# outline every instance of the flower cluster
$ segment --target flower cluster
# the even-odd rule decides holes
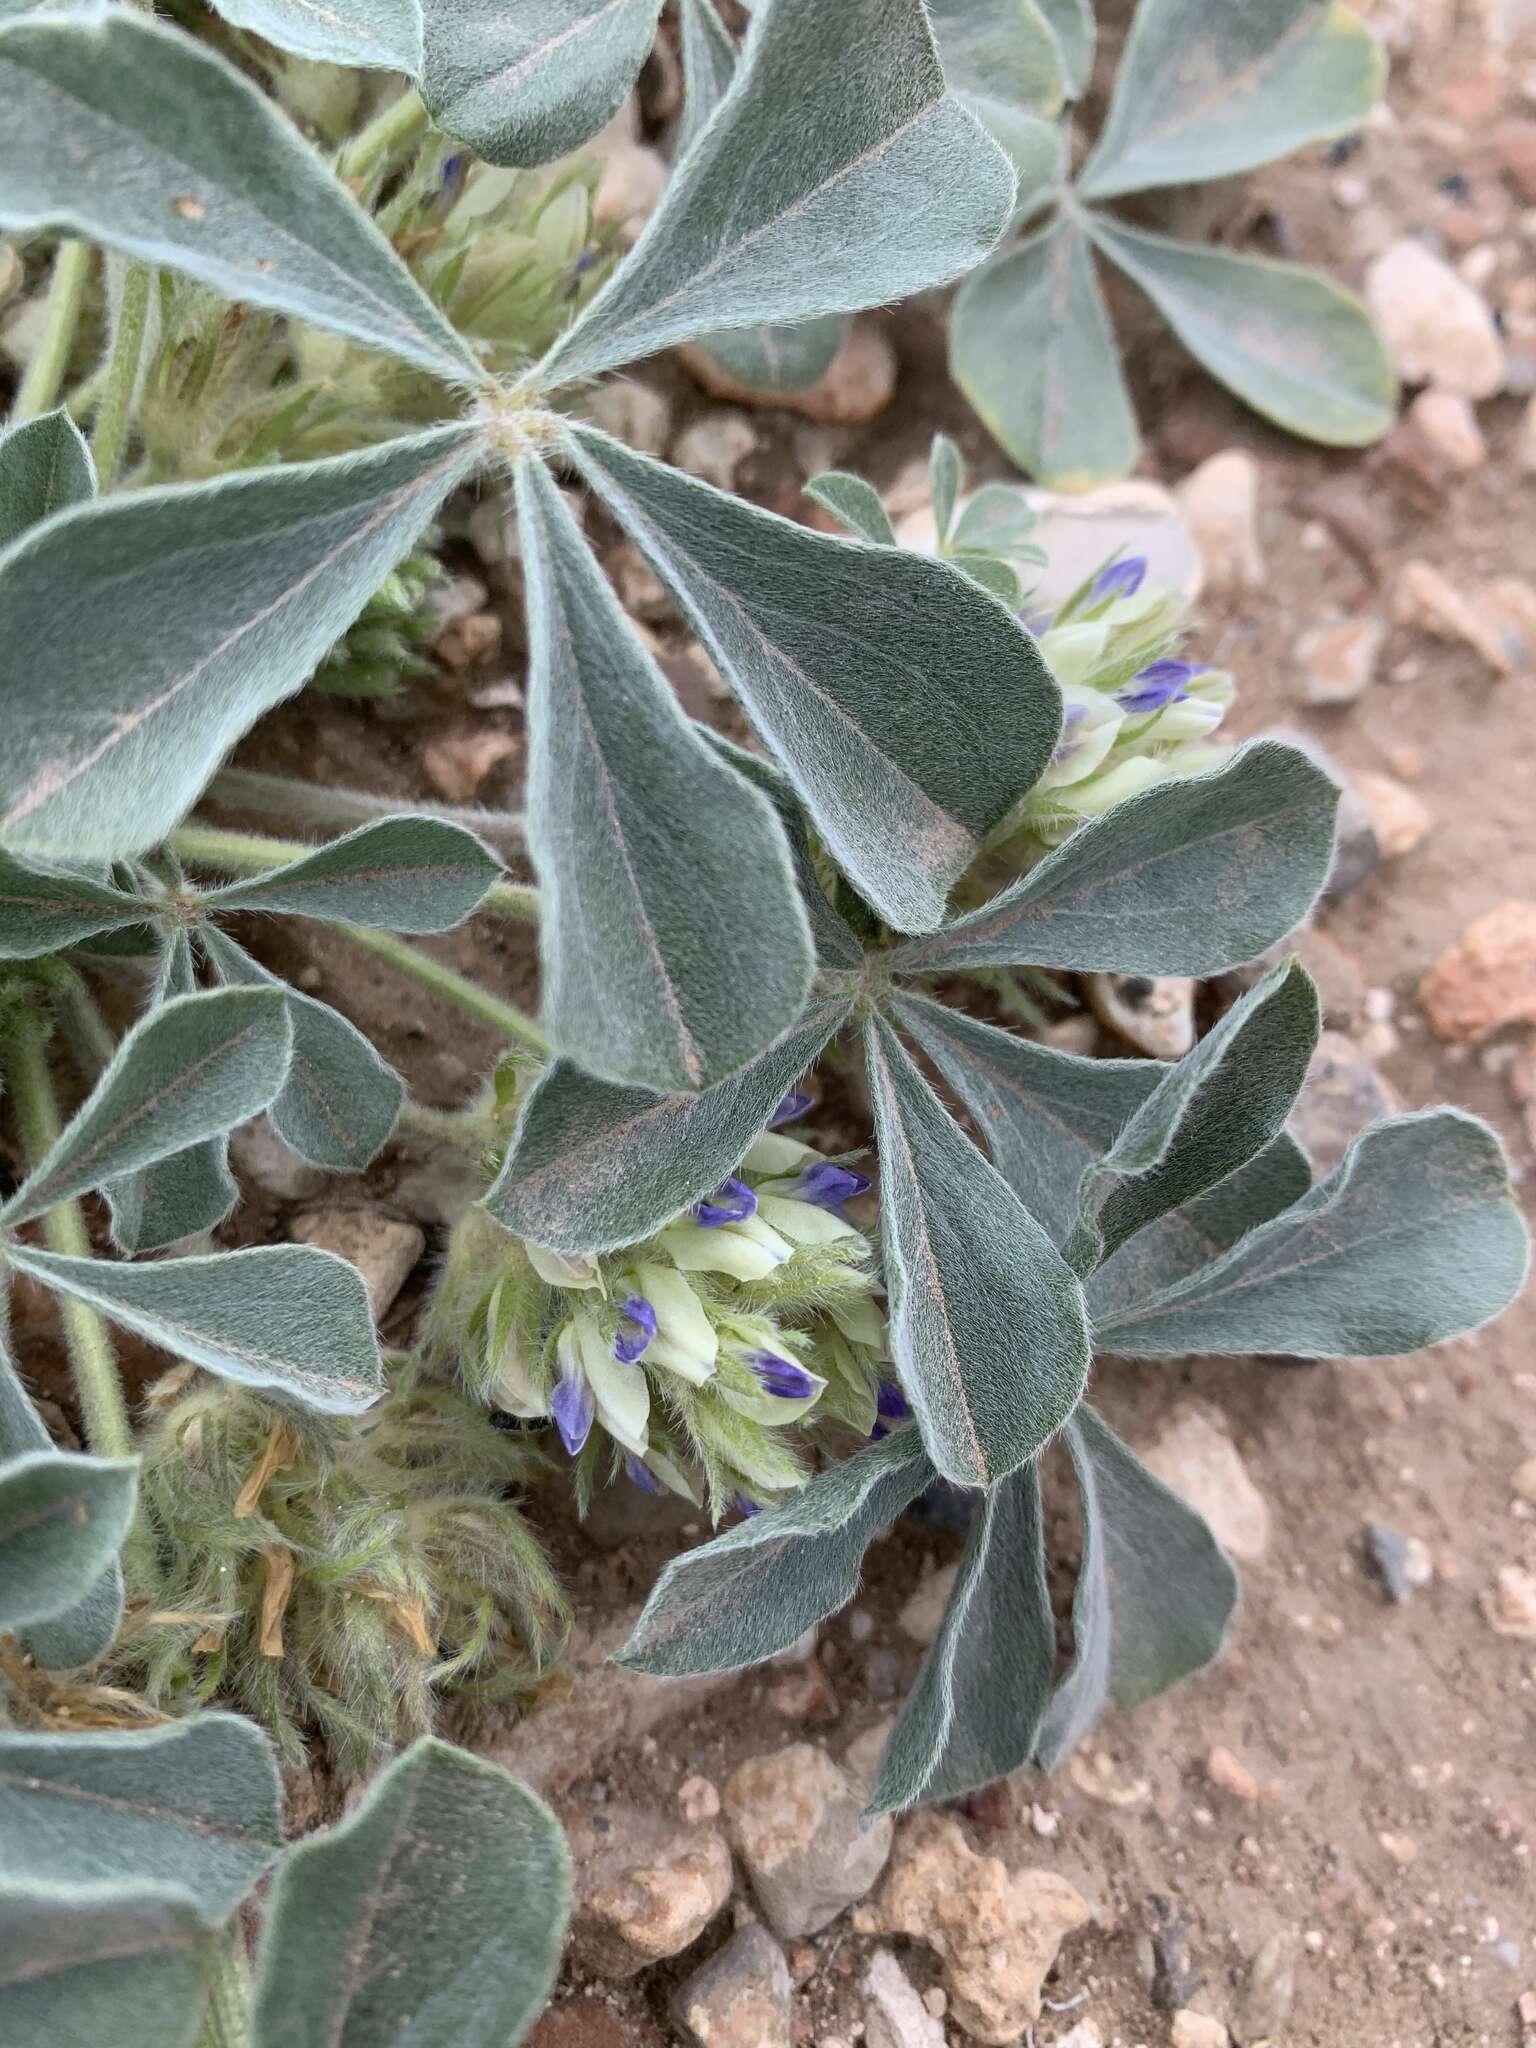
[[[569,1258],[511,1236],[477,1208],[457,1225],[429,1323],[428,1353],[453,1357],[469,1388],[514,1424],[548,1424],[571,1461],[582,1501],[606,1477],[623,1473],[647,1491],[670,1490],[721,1513],[733,1504],[747,1511],[804,1483],[810,1448],[866,1438],[907,1413],[889,1375],[886,1326],[876,1295],[873,1248],[845,1211],[870,1185],[864,1175],[776,1128],[768,1129],[725,1184],[645,1242],[601,1257]],[[803,1115],[809,1099],[795,1094],[782,1105],[775,1126]]]

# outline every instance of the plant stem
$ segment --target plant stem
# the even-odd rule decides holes
[[[80,1301],[61,1297],[59,1302],[88,1448],[102,1457],[126,1458],[134,1454],[134,1443],[110,1334],[96,1311]],[[47,1033],[40,1023],[30,1021],[13,1031],[8,1044],[7,1070],[26,1157],[34,1167],[57,1140],[62,1124],[47,1055]],[[92,1249],[80,1204],[72,1199],[49,1210],[43,1220],[44,1236],[51,1251],[72,1258],[92,1258]]]
[[[406,976],[472,1017],[542,1056],[550,1053],[548,1042],[533,1020],[524,1013],[393,934],[346,925],[334,927],[360,947],[387,960]]]
[[[18,424],[49,410],[56,403],[71,354],[92,261],[90,245],[76,241],[62,241],[57,248],[48,295],[44,328],[13,405],[13,418]]]
[[[335,163],[336,175],[345,182],[363,177],[380,163],[398,155],[412,143],[429,124],[428,112],[418,93],[409,89],[389,105],[338,153]]]
[[[302,842],[282,840],[190,824],[172,833],[169,843],[171,850],[190,865],[219,869],[242,875],[258,875],[277,870],[317,850]],[[530,887],[509,883],[495,883],[479,907],[524,920],[538,919],[538,893]]]
[[[126,268],[103,388],[92,427],[91,446],[100,491],[106,493],[115,481],[128,439],[148,317],[153,276],[151,268],[135,263]]]
[[[326,831],[344,831],[400,812],[400,800],[389,796],[294,780],[281,776],[232,768],[219,771],[206,794],[215,803],[295,826]],[[516,812],[412,800],[410,810],[471,829],[499,849],[521,847],[524,837],[524,819]]]
[[[252,1979],[243,1935],[238,1916],[223,1936],[221,1951],[212,1977],[198,2048],[248,2048],[251,2041]]]

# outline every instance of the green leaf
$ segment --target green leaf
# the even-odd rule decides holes
[[[479,364],[379,231],[279,112],[233,68],[182,31],[122,7],[87,4],[65,11],[20,16],[0,24],[0,93],[8,112],[0,137],[0,225],[75,233],[145,262],[190,274],[230,300],[258,305],[345,335],[457,383],[479,383]]]
[[[957,298],[951,321],[951,374],[992,434],[1021,467],[1058,490],[1083,490],[1126,474],[1135,462],[1139,443],[1135,417],[1087,239],[1075,221],[1061,214],[966,281]]]
[[[65,950],[101,932],[126,928],[144,920],[147,905],[141,899],[76,871],[27,865],[0,851],[0,960],[33,958]]]
[[[292,1035],[282,991],[242,989],[193,994],[166,1001],[132,1028],[88,1099],[0,1214],[0,1220],[11,1225],[40,1215],[58,1204],[229,1130],[266,1107],[281,1086],[287,1069]]]
[[[956,524],[951,543],[956,550],[981,552],[1008,558],[1035,560],[1041,553],[1031,540],[1039,521],[1020,488],[1005,484],[991,484],[983,486],[967,501]]]
[[[1255,1158],[1282,1131],[1307,1074],[1321,1025],[1317,988],[1293,958],[1278,965],[1236,1004],[1190,1054],[1165,1071],[1155,1090],[1122,1128],[1104,1157],[1085,1172],[1081,1188],[1079,1225],[1066,1255],[1079,1271],[1087,1274],[1137,1232],[1213,1188]]]
[[[633,631],[543,463],[528,459],[517,468],[517,492],[530,613],[528,845],[542,885],[540,931],[545,1016],[557,1049],[602,1079],[669,1090],[702,1090],[742,1067],[791,1024],[803,1006],[812,973],[811,940],[784,837],[770,804],[701,740]]]
[[[520,0],[512,9],[483,0],[424,0],[425,64],[421,93],[438,124],[494,165],[534,166],[574,151],[606,125],[630,93],[654,38],[660,0]]]
[[[352,1414],[369,1407],[383,1387],[383,1375],[366,1291],[356,1267],[314,1247],[290,1245],[159,1261],[140,1265],[67,1257],[13,1244],[7,1253],[14,1265],[51,1289],[85,1302],[144,1339],[236,1383],[283,1393],[322,1413]]]
[[[897,538],[885,506],[877,491],[863,479],[849,473],[828,470],[813,478],[804,486],[805,494],[830,512],[853,534],[876,545],[895,546]]]
[[[1079,175],[1079,192],[1095,200],[1156,187],[1203,182],[1245,171],[1360,126],[1380,98],[1386,71],[1385,53],[1376,38],[1349,9],[1330,0],[1262,0],[1262,4],[1213,8],[1198,0],[1139,0],[1116,76],[1113,98],[1099,141]]]
[[[230,22],[262,37],[266,42],[310,60],[358,68],[384,68],[419,77],[423,62],[422,8],[418,0],[217,0],[217,11]]]
[[[890,1526],[935,1477],[916,1429],[906,1428],[819,1473],[797,1492],[666,1564],[618,1662],[656,1676],[679,1677],[744,1668],[785,1651],[811,1626],[841,1609],[857,1592],[864,1553],[879,1533]]]
[[[874,1812],[898,1811],[925,1802],[957,1798],[1021,1769],[1031,1760],[1050,1693],[1056,1660],[1055,1626],[1047,1581],[1038,1467],[1029,1463],[990,1489],[975,1510],[966,1549],[942,1624],[888,1738],[870,1805]]]
[[[999,599],[1012,611],[1017,610],[1023,598],[1023,585],[1017,573],[1008,563],[987,555],[970,551],[952,550],[948,558],[954,567],[993,596]]]
[[[38,1886],[0,1891],[0,2005],[4,2008],[8,2041],[52,2048],[83,2048],[110,2041],[113,2048],[188,2048],[199,2037],[206,1997],[220,1939],[183,1891],[137,1884],[130,1886]]]
[[[291,1848],[279,1869],[261,1949],[255,2007],[254,2048],[501,2048],[513,2048],[540,2013],[554,1983],[570,1901],[569,1860],[560,1826],[543,1802],[499,1766],[429,1738],[417,1741],[376,1778],[359,1808],[344,1822]]]
[[[1052,117],[1060,111],[1064,94],[1062,55],[1057,39],[1035,0],[928,0],[928,9],[949,86],[979,112],[979,103],[998,103]]]
[[[1528,1254],[1527,1233],[1510,1193],[1506,1164],[1497,1140],[1485,1125],[1452,1109],[1439,1109],[1380,1122],[1362,1134],[1333,1175],[1289,1209],[1241,1238],[1227,1253],[1166,1292],[1110,1315],[1095,1330],[1105,1349],[1128,1356],[1167,1357],[1201,1353],[1318,1357],[1404,1354],[1473,1330],[1502,1311],[1523,1284]]]
[[[1096,28],[1092,0],[1037,0],[1040,10],[1054,33],[1061,51],[1066,95],[1069,100],[1080,100],[1087,90],[1092,69],[1096,37]]]
[[[280,1786],[267,1740],[251,1722],[229,1713],[203,1713],[179,1723],[133,1731],[0,1734],[0,1882],[94,1883],[136,1879],[183,1890],[208,1919],[221,1921],[234,1911],[282,1849]]]
[[[948,436],[936,433],[931,444],[929,465],[932,509],[940,545],[948,542],[958,499],[964,483],[964,465],[958,448]]]
[[[132,1519],[137,1469],[136,1461],[110,1461],[49,1450],[27,1451],[0,1466],[0,1634],[9,1634],[60,1615],[78,1604],[114,1561]]]
[[[202,941],[222,981],[236,985],[277,986],[284,989],[293,1033],[293,1052],[284,1086],[267,1110],[278,1136],[310,1162],[337,1171],[361,1171],[372,1161],[394,1130],[406,1093],[402,1079],[355,1026],[329,1006],[289,988],[212,925],[202,928]]]
[[[612,1250],[652,1235],[728,1178],[783,1099],[850,1013],[846,1002],[814,1002],[801,1020],[738,1073],[702,1092],[662,1095],[596,1080],[566,1060],[552,1061],[530,1093],[498,1177],[484,1200],[493,1218],[518,1235],[570,1255]]]
[[[1060,123],[996,101],[974,98],[967,101],[987,131],[1010,159],[1018,180],[1013,226],[1024,226],[1063,185],[1066,171],[1066,132]]]
[[[471,831],[427,815],[403,815],[364,825],[279,869],[205,892],[203,901],[210,909],[282,912],[414,934],[449,931],[471,915],[503,872],[500,861]]]
[[[685,158],[634,250],[547,355],[539,373],[545,385],[570,382],[719,330],[806,319],[899,299],[957,276],[982,259],[1005,227],[1014,199],[1014,175],[1002,154],[946,87],[921,0],[778,0],[755,15],[735,81],[720,108]]]
[[[1203,1519],[1146,1469],[1091,1408],[1082,1406],[1063,1432],[1078,1482],[1082,1530],[1081,1559],[1073,1606],[1074,1661],[1055,1689],[1038,1745],[1041,1767],[1052,1770],[1090,1729],[1107,1701],[1126,1709],[1150,1699],[1210,1662],[1221,1649],[1238,1593],[1237,1576]]]
[[[228,750],[261,713],[300,688],[476,459],[475,430],[455,424],[343,458],[232,475],[208,483],[136,491],[67,512],[23,537],[0,558],[0,666],[0,691],[7,741],[0,764],[0,844],[54,859],[110,859],[142,851],[168,835]]]
[[[1096,214],[1088,216],[1095,243],[1146,293],[1190,352],[1216,377],[1258,413],[1290,431],[1329,445],[1360,446],[1378,439],[1390,429],[1396,417],[1397,381],[1382,341],[1361,301],[1328,279],[1304,267],[1190,244],[1135,229]]]
[[[1043,773],[1060,732],[1060,697],[1039,652],[1017,621],[952,567],[931,557],[819,535],[643,457],[588,429],[576,430],[573,451],[584,476],[651,561],[796,788],[839,867],[888,922],[908,931],[930,930],[941,921],[949,889],[973,862],[983,837]]]
[[[1016,884],[934,935],[911,941],[889,957],[900,974],[1020,964],[1153,975],[1211,975],[1253,958],[1294,930],[1307,916],[1327,876],[1332,857],[1338,788],[1303,752],[1274,741],[1248,743],[1217,771],[1154,785],[1085,825]]]
[[[684,83],[684,100],[675,143],[677,157],[681,157],[694,143],[723,100],[736,74],[737,52],[735,41],[723,22],[713,0],[680,0],[681,51]]]
[[[0,431],[0,550],[7,546],[29,527],[95,495],[95,472],[86,443],[66,411],[58,409]]]
[[[223,1136],[191,1146],[149,1167],[106,1184],[102,1189],[110,1206],[113,1242],[125,1253],[131,1255],[167,1248],[217,1226],[234,1208],[241,1192],[227,1164],[227,1143]]]
[[[1031,1459],[1072,1411],[1081,1395],[1089,1362],[1083,1300],[1074,1276],[1033,1216],[948,1115],[882,1018],[873,1018],[866,1029],[866,1056],[880,1152],[882,1233],[892,1352],[930,1456],[941,1474],[962,1486],[989,1486]]]

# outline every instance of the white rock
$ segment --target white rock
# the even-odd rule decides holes
[[[1299,694],[1303,702],[1316,706],[1337,706],[1356,702],[1371,684],[1387,629],[1385,620],[1377,616],[1368,614],[1312,629],[1297,640],[1296,655],[1303,673]]]
[[[365,1207],[335,1207],[311,1211],[295,1219],[290,1232],[294,1240],[330,1251],[352,1263],[361,1272],[375,1321],[382,1320],[425,1249],[425,1234],[414,1224],[396,1219],[377,1209]]]
[[[921,1583],[902,1608],[898,1625],[912,1641],[928,1648],[936,1639],[958,1575],[958,1564],[950,1564],[931,1572]]]
[[[1057,494],[1033,487],[1024,493],[1040,522],[1031,538],[1047,554],[1047,564],[1038,571],[1037,602],[1045,609],[1061,603],[1090,575],[1116,553],[1147,559],[1147,587],[1179,591],[1192,600],[1199,596],[1205,576],[1200,552],[1174,497],[1161,486],[1144,480],[1130,480],[1080,494]]]
[[[723,1803],[732,1841],[747,1871],[766,1920],[782,1938],[795,1939],[818,1932],[874,1886],[890,1854],[892,1824],[889,1815],[865,1822],[863,1788],[816,1745],[798,1744],[777,1753],[756,1758],[736,1769],[723,1789]]]
[[[1189,2009],[1181,2009],[1173,2015],[1171,2031],[1171,2048],[1229,2048],[1230,2036],[1227,2028],[1222,2022]]]
[[[673,417],[672,403],[662,391],[636,379],[617,377],[601,383],[585,401],[586,416],[602,430],[643,453],[658,457],[664,456],[671,437]]]
[[[1190,1406],[1166,1424],[1153,1443],[1139,1453],[1150,1470],[1206,1519],[1224,1550],[1241,1561],[1254,1561],[1264,1554],[1270,1534],[1270,1514],[1265,1500],[1254,1485],[1238,1451],[1218,1416],[1205,1409]]]
[[[1421,445],[1430,467],[1454,475],[1467,474],[1481,467],[1487,460],[1487,447],[1470,402],[1462,394],[1433,387],[1420,392],[1409,405],[1406,417],[1413,434]]]
[[[1104,2038],[1101,2030],[1092,2019],[1083,2019],[1055,2044],[1055,2048],[1104,2048]]]
[[[1416,793],[1391,776],[1375,771],[1360,770],[1353,777],[1354,786],[1366,805],[1372,828],[1383,858],[1389,860],[1400,857],[1415,849],[1426,837],[1433,823],[1433,815]]]
[[[1224,590],[1255,588],[1263,584],[1265,572],[1258,531],[1260,470],[1256,458],[1246,450],[1228,449],[1208,458],[1177,487],[1176,499],[1201,555],[1208,587]]]
[[[673,463],[726,491],[733,487],[737,466],[757,449],[760,437],[745,412],[724,408],[701,415],[676,438],[670,455]]]
[[[945,2031],[939,2020],[932,2016],[896,1958],[887,1950],[879,1950],[871,1959],[863,1980],[865,2048],[945,2048]]]
[[[1086,977],[1086,990],[1092,1010],[1105,1024],[1138,1049],[1157,1059],[1175,1060],[1191,1051],[1196,1041],[1194,1003],[1196,984],[1191,978],[1173,976],[1155,977],[1095,972]]]
[[[1415,558],[1400,567],[1393,587],[1392,608],[1396,622],[1444,641],[1470,645],[1496,675],[1511,674],[1515,664],[1504,634],[1431,563]]]
[[[289,1147],[263,1116],[232,1131],[229,1144],[231,1165],[238,1177],[283,1200],[303,1200],[317,1194],[326,1182],[327,1175]]]
[[[1483,1594],[1482,1603],[1485,1615],[1495,1632],[1503,1636],[1526,1640],[1536,1639],[1536,1574],[1514,1563],[1500,1567],[1494,1590]]]
[[[1451,267],[1416,240],[1407,236],[1396,241],[1370,264],[1365,276],[1365,298],[1399,374],[1410,384],[1431,384],[1473,400],[1489,397],[1501,387],[1505,371],[1503,346],[1486,303]]]

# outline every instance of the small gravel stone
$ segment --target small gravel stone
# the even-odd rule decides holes
[[[686,428],[673,443],[670,459],[679,467],[724,490],[732,489],[738,467],[759,445],[758,431],[746,414],[738,410],[721,409],[705,414]]]
[[[1465,644],[1477,652],[1492,671],[1501,676],[1511,673],[1515,665],[1501,631],[1431,563],[1417,558],[1404,564],[1397,574],[1392,593],[1392,613],[1398,623],[1448,643]]]
[[[684,1820],[693,1826],[716,1818],[721,1810],[720,1794],[714,1783],[704,1776],[696,1775],[685,1779],[678,1792],[678,1806]]]
[[[1294,2000],[1295,1982],[1292,1940],[1288,1934],[1276,1934],[1264,1943],[1250,1966],[1231,2024],[1231,2033],[1241,2048],[1260,2048],[1260,2044],[1279,2041],[1287,2025]]]
[[[1429,970],[1419,985],[1419,1000],[1432,1029],[1445,1042],[1476,1044],[1512,1023],[1536,1023],[1536,902],[1515,900],[1504,903],[1475,920]]]
[[[874,1886],[889,1858],[893,1825],[887,1815],[865,1822],[863,1789],[819,1747],[799,1743],[776,1754],[760,1757],[741,1766],[724,1786],[723,1805],[731,1835],[768,1923],[785,1939],[818,1932]]]
[[[1185,2008],[1175,2013],[1172,2018],[1171,2033],[1171,2048],[1229,2048],[1231,2038],[1225,2025],[1218,2020]]]
[[[1154,1058],[1174,1061],[1192,1050],[1196,1040],[1194,1004],[1196,983],[1187,977],[1092,973],[1085,977],[1086,991],[1095,1014],[1124,1040]]]
[[[361,1273],[375,1321],[382,1320],[425,1250],[426,1236],[416,1225],[389,1216],[377,1209],[336,1207],[312,1210],[294,1219],[291,1229],[292,1239],[333,1253],[353,1264]]]
[[[1489,397],[1501,387],[1504,375],[1504,349],[1487,304],[1448,264],[1415,239],[1404,237],[1393,243],[1370,264],[1365,275],[1365,296],[1393,362],[1406,383],[1435,385],[1473,400]]]
[[[1221,591],[1261,587],[1266,575],[1258,528],[1260,469],[1256,458],[1247,450],[1229,449],[1209,457],[1178,486],[1175,497],[1200,553],[1208,586]]]
[[[302,1200],[314,1196],[326,1185],[326,1172],[310,1164],[286,1144],[264,1116],[235,1129],[230,1136],[230,1162],[237,1176],[281,1200]]]
[[[930,2012],[892,1953],[881,1949],[871,1959],[863,1979],[865,2048],[945,2048],[945,2029]]]
[[[1299,694],[1303,702],[1318,707],[1343,706],[1357,701],[1371,684],[1387,629],[1383,618],[1369,614],[1312,629],[1297,641],[1296,654],[1303,673]]]
[[[1157,1438],[1139,1454],[1152,1472],[1206,1519],[1225,1551],[1242,1562],[1262,1557],[1269,1541],[1270,1519],[1268,1507],[1252,1480],[1219,1414],[1191,1406],[1164,1425]]]
[[[958,1574],[958,1564],[951,1564],[930,1572],[903,1606],[899,1616],[899,1626],[910,1640],[925,1648],[931,1646],[939,1633]]]
[[[788,411],[822,425],[851,425],[866,422],[884,410],[894,395],[898,371],[896,350],[884,327],[872,319],[855,321],[832,363],[816,382],[799,390],[757,388],[739,381],[701,346],[688,346],[678,351],[692,376],[711,395],[740,405]]]
[[[573,1947],[589,1967],[612,1979],[623,1979],[689,1948],[731,1898],[733,1876],[729,1847],[716,1829],[674,1826],[645,1809],[608,1803],[598,1815],[580,1817],[568,1830],[575,1871],[576,1904],[572,1924]]]
[[[1380,1523],[1367,1523],[1363,1532],[1368,1565],[1395,1604],[1404,1604],[1412,1598],[1413,1592],[1431,1583],[1434,1575],[1433,1564],[1427,1546],[1418,1538],[1405,1535]]]
[[[1353,776],[1354,785],[1369,813],[1372,830],[1384,860],[1400,858],[1417,848],[1427,836],[1433,824],[1433,815],[1422,799],[1395,778],[1377,771],[1360,770]]]
[[[1486,1619],[1498,1635],[1523,1640],[1536,1640],[1536,1573],[1516,1564],[1505,1564],[1498,1572],[1494,1588],[1482,1595],[1481,1602]]]
[[[1245,1803],[1257,1803],[1263,1796],[1259,1781],[1231,1750],[1216,1744],[1208,1753],[1205,1765],[1206,1775],[1213,1785]]]
[[[1306,1080],[1289,1123],[1290,1132],[1305,1151],[1319,1179],[1331,1172],[1367,1125],[1397,1111],[1399,1101],[1369,1059],[1351,1039],[1337,1031],[1325,1030],[1320,1036]]]
[[[1434,475],[1468,475],[1487,462],[1488,449],[1469,400],[1458,393],[1432,387],[1418,394],[1407,409],[1406,424],[1409,435],[1422,452],[1425,467]]]
[[[792,2048],[791,1978],[783,1952],[763,1926],[754,1923],[741,1929],[676,1993],[672,2013],[690,2048]]]

